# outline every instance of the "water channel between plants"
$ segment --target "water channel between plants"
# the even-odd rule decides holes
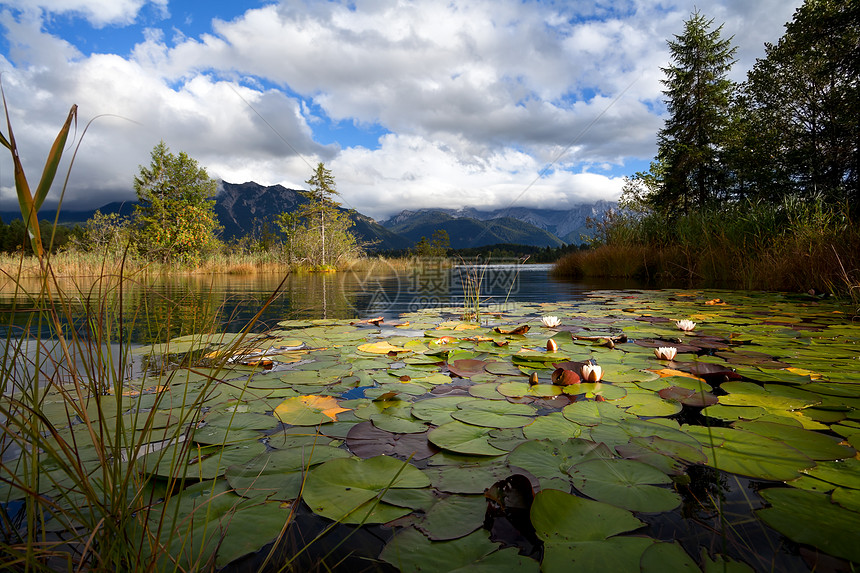
[[[251,334],[237,334],[280,282],[280,278],[175,282],[124,293],[123,313],[140,312],[129,332],[142,376],[114,382],[106,391],[72,395],[62,381],[26,412],[3,402],[7,426],[35,408],[56,431],[41,443],[40,466],[53,477],[40,483],[41,499],[50,499],[53,530],[75,529],[99,511],[80,512],[88,485],[61,476],[71,468],[85,467],[97,492],[105,489],[104,459],[136,477],[134,501],[136,512],[124,531],[135,566],[199,568],[204,564],[237,572],[267,568],[429,571],[762,571],[851,570],[860,560],[856,534],[860,525],[860,328],[837,302],[800,295],[727,291],[637,289],[629,285],[584,285],[551,280],[545,266],[448,267],[430,265],[407,272],[392,269],[290,276]],[[3,490],[8,513],[22,506],[24,485]],[[66,324],[86,339],[93,319]],[[3,479],[16,483],[14,460],[7,460]],[[101,429],[95,439],[82,418]],[[74,443],[74,455],[60,446]]]

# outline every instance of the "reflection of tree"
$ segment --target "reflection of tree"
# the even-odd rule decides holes
[[[298,315],[320,318],[339,318],[355,316],[354,312],[356,295],[339,288],[336,273],[310,273],[299,275],[293,275],[285,288],[284,295],[288,298],[290,310]]]
[[[189,277],[172,277],[156,284],[143,286],[126,293],[123,305],[126,315],[135,317],[130,327],[134,339],[142,343],[152,343],[163,342],[179,336],[214,332],[220,328],[223,298],[222,294]]]

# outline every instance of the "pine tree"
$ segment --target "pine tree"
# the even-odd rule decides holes
[[[318,227],[321,249],[321,259],[320,263],[324,266],[327,262],[326,243],[326,225],[337,217],[339,204],[331,198],[338,195],[334,178],[330,170],[325,168],[324,163],[319,162],[312,176],[306,182],[309,186],[309,190],[300,192],[309,201],[300,209],[300,214],[308,223],[309,228]]]
[[[666,86],[667,108],[670,115],[658,135],[658,160],[665,168],[661,189],[654,198],[657,210],[688,213],[691,209],[707,207],[718,199],[724,186],[721,156],[730,115],[729,110],[733,84],[726,76],[734,62],[735,48],[731,46],[731,39],[721,39],[722,25],[711,31],[712,21],[695,11],[685,23],[684,33],[668,43],[673,63],[662,70],[666,76],[662,83]]]

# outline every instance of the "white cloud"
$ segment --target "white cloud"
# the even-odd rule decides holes
[[[5,0],[4,4],[9,7],[30,12],[41,11],[49,15],[74,15],[84,17],[94,28],[100,28],[107,25],[130,24],[134,21],[143,6],[148,3],[152,4],[166,17],[168,0]]]
[[[210,34],[187,34],[176,21],[162,28],[128,28],[143,38],[130,53],[85,55],[75,47],[75,37],[51,36],[41,24],[58,13],[83,16],[93,27],[134,23],[146,0],[13,0],[0,16],[10,50],[0,62],[13,122],[30,172],[36,173],[72,101],[79,104],[82,121],[103,113],[124,117],[98,119],[87,135],[71,179],[68,205],[87,206],[118,198],[132,198],[131,178],[159,139],[199,160],[212,174],[230,181],[301,186],[317,160],[330,164],[346,203],[376,217],[406,208],[440,205],[503,207],[513,203],[554,208],[618,196],[620,165],[653,157],[656,131],[662,126],[660,68],[668,63],[667,39],[681,32],[694,0],[541,3],[500,0],[318,2],[289,0],[252,9],[229,21],[214,20]],[[741,80],[767,41],[777,41],[801,0],[695,0],[700,11],[718,23],[739,48],[735,77]],[[313,134],[330,120],[348,125],[376,125],[388,132],[376,145],[322,145]],[[538,173],[557,158],[560,167],[531,185]],[[5,163],[0,165],[0,187],[11,188]],[[151,3],[166,13],[166,0]]]

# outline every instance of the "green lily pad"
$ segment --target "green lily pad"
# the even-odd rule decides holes
[[[817,463],[815,467],[804,470],[805,474],[836,485],[843,486],[855,489],[860,489],[860,460],[853,458],[837,461],[822,461]]]
[[[226,469],[225,478],[238,495],[245,497],[265,497],[281,500],[290,500],[298,498],[305,472],[311,467],[332,459],[349,457],[349,453],[344,449],[323,445],[310,446],[269,451],[244,464],[236,464]]]
[[[505,451],[494,447],[488,441],[492,428],[475,426],[455,420],[455,421],[444,424],[430,431],[428,437],[431,442],[440,448],[464,454],[497,456],[506,453]]]
[[[474,399],[461,402],[457,405],[458,410],[451,413],[451,417],[462,422],[473,425],[494,428],[519,428],[532,422],[536,413],[534,408],[525,404],[515,404],[505,401]]]
[[[756,516],[771,527],[797,543],[809,544],[831,555],[856,562],[860,562],[860,545],[855,541],[859,514],[831,503],[829,495],[790,488],[777,488],[760,491],[761,496],[772,506],[756,511]]]
[[[642,573],[661,573],[667,571],[682,573],[700,573],[701,570],[693,559],[683,548],[680,544],[676,543],[659,542],[649,546],[641,556],[640,565]]]
[[[487,499],[482,495],[452,495],[437,502],[427,511],[425,516],[415,527],[421,531],[430,539],[434,541],[454,539],[462,537],[482,527],[487,510]]]
[[[311,470],[308,475],[303,492],[303,499],[313,511],[319,515],[344,523],[383,523],[410,513],[409,508],[402,508],[379,502],[373,505],[382,492],[390,488],[423,488],[430,484],[429,479],[421,471],[407,463],[384,455],[363,460],[351,458],[330,460]]]
[[[525,469],[540,479],[542,486],[547,487],[553,486],[559,489],[569,490],[570,480],[567,470],[572,466],[583,461],[596,458],[605,459],[613,457],[612,453],[605,445],[574,438],[566,441],[546,440],[530,440],[516,447],[508,456],[508,462],[510,466]]]
[[[814,461],[796,449],[778,441],[747,431],[716,427],[686,426],[684,429],[704,445],[703,451],[708,457],[707,465],[725,471],[751,477],[779,481],[791,480],[801,475],[800,471],[816,465]],[[709,447],[710,435],[723,442],[716,448]]]
[[[432,541],[414,528],[406,528],[392,538],[380,554],[380,559],[392,565],[401,571],[410,571],[426,573],[461,573],[470,572],[491,573],[508,569],[532,573],[538,573],[539,567],[537,561],[519,555],[516,548],[499,549],[499,545],[490,541],[488,531],[481,529],[461,538],[447,541]]]
[[[567,440],[573,438],[579,437],[582,431],[582,426],[568,420],[559,412],[552,412],[552,413],[541,416],[523,428],[523,433],[526,438],[530,440],[550,439],[553,440]]]
[[[578,497],[554,489],[547,489],[536,494],[530,513],[536,534],[544,543],[544,556],[541,567],[542,572],[593,571],[629,571],[638,570],[641,556],[654,540],[637,537],[611,537],[619,534],[637,529],[644,524],[627,511],[607,504]]]
[[[577,463],[569,472],[573,480],[573,484],[576,489],[594,499],[633,511],[648,512],[658,512],[669,511],[679,506],[681,502],[680,496],[672,490],[659,487],[653,484],[667,484],[672,482],[667,475],[653,467],[643,463],[624,459],[602,459]]]
[[[755,420],[757,421],[737,422],[732,426],[737,429],[750,431],[785,443],[795,448],[814,460],[834,460],[852,457],[856,453],[854,449],[839,444],[839,439],[812,431],[767,421]]]

